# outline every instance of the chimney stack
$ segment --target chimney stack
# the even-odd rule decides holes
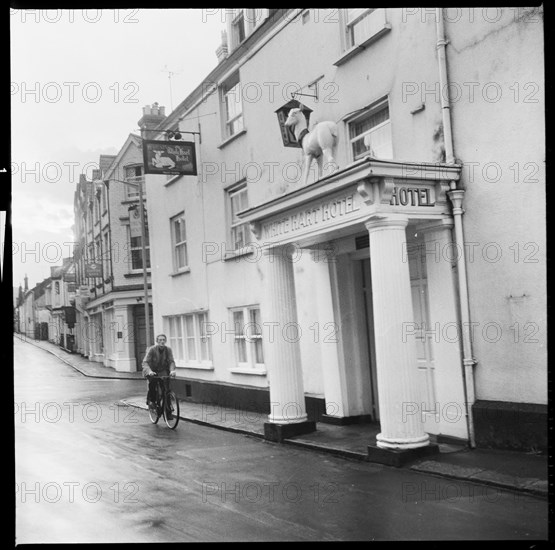
[[[28,290],[28,280],[27,273],[24,278],[24,291],[27,292]]]
[[[160,106],[156,101],[152,106],[143,106],[143,117],[137,122],[141,130],[141,134],[144,139],[149,139],[150,132],[143,131],[154,129],[159,126],[162,121],[166,118],[164,106]]]

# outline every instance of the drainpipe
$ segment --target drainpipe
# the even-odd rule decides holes
[[[470,319],[468,289],[466,271],[466,264],[462,216],[464,212],[462,205],[465,191],[461,189],[456,189],[456,182],[451,182],[451,191],[446,192],[452,203],[454,220],[455,238],[458,252],[457,257],[458,289],[462,330],[464,380],[464,384],[467,425],[469,436],[469,443],[471,448],[476,447],[472,407],[475,401],[474,370],[475,361],[472,354],[472,345],[470,327]]]
[[[457,258],[458,290],[460,311],[462,327],[463,361],[463,372],[466,418],[469,437],[469,444],[472,449],[476,446],[472,407],[475,401],[474,368],[476,362],[473,357],[470,327],[470,314],[463,227],[462,216],[464,212],[462,205],[465,192],[463,189],[457,189],[456,181],[450,181],[451,190],[447,193],[452,203],[454,222],[455,237],[458,253]],[[450,111],[449,84],[447,69],[446,49],[447,41],[445,35],[443,12],[443,8],[436,8],[436,24],[439,79],[446,163],[454,165],[455,159]]]
[[[445,37],[443,14],[443,8],[436,8],[436,24],[437,42],[436,47],[438,54],[439,78],[441,106],[446,160],[446,164],[454,164],[455,162],[450,112],[449,82],[447,73],[446,46],[448,42]]]

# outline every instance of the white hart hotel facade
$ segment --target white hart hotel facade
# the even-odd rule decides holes
[[[400,9],[206,10],[205,17],[221,17],[228,36],[218,51],[218,66],[157,128],[142,135],[149,139],[165,139],[165,131],[178,130],[196,143],[198,176],[145,175],[149,209],[155,333],[165,332],[176,357],[179,390],[184,398],[267,414],[266,437],[276,439],[317,429],[317,423],[380,422],[376,448],[402,450],[431,448],[430,435],[467,441],[472,445],[537,448],[546,444],[546,309],[542,12],[537,9]],[[310,112],[310,125],[327,120],[337,123],[339,141],[334,166],[326,166],[320,178],[313,164],[306,184],[301,176],[302,154],[281,124],[293,94]]]

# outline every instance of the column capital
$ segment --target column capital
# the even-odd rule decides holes
[[[391,229],[404,229],[408,224],[408,216],[401,214],[377,214],[369,218],[365,221],[365,225],[368,231],[370,232],[378,230]]]

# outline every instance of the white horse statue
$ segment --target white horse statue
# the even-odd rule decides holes
[[[338,141],[338,129],[336,123],[331,121],[324,121],[317,123],[311,131],[308,131],[306,118],[300,108],[294,108],[289,111],[288,117],[285,123],[285,127],[291,127],[297,141],[302,147],[304,154],[303,177],[304,184],[307,185],[309,171],[313,160],[316,159],[318,168],[318,178],[320,179],[323,174],[323,162],[325,159],[326,167],[331,167],[334,172],[337,168],[335,159]]]

